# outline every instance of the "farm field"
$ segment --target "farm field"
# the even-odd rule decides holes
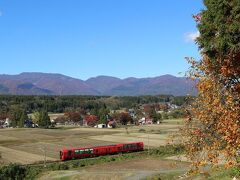
[[[17,163],[26,164],[30,164],[42,161],[44,160],[44,151],[46,151],[46,157],[47,161],[59,160],[59,150],[63,148],[70,148],[75,147],[88,146],[105,145],[115,143],[122,143],[136,141],[143,141],[146,149],[148,145],[151,147],[157,147],[161,145],[168,143],[168,138],[171,133],[176,133],[178,129],[181,125],[179,124],[180,120],[169,123],[170,119],[168,121],[158,125],[134,126],[130,127],[126,130],[125,128],[109,129],[83,128],[71,128],[49,129],[4,129],[0,130],[0,151],[2,158],[2,164]]]
[[[89,180],[93,179],[116,180],[122,179],[126,180],[130,180],[143,179],[156,174],[163,174],[174,173],[176,179],[180,175],[187,171],[189,167],[189,163],[180,162],[172,161],[154,157],[140,157],[136,159],[126,160],[118,162],[109,162],[99,165],[95,165],[87,167],[80,168],[75,170],[59,171],[51,171],[43,174],[40,178],[41,180],[48,179],[64,179],[68,180],[79,179]]]

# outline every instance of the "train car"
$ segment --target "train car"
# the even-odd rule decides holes
[[[69,149],[64,149],[60,151],[60,160],[65,161],[65,160],[69,160],[85,158],[100,156],[105,155],[114,154],[131,152],[142,151],[144,150],[144,143],[142,142],[134,142],[132,143],[120,144],[101,146],[86,147]]]

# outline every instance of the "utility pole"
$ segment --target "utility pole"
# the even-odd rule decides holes
[[[148,135],[148,157],[149,155],[149,133]]]
[[[42,146],[44,147],[40,147],[40,149],[43,153],[44,157],[44,167],[46,167],[46,145]]]

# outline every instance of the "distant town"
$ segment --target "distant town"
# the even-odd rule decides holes
[[[183,96],[158,95],[160,96],[119,97],[79,96],[66,96],[62,97],[58,96],[0,96],[0,128],[51,128],[67,126],[77,126],[103,128],[115,128],[127,125],[137,125],[160,124],[164,119],[181,118],[185,117],[186,113],[184,112],[183,107],[191,97]]]

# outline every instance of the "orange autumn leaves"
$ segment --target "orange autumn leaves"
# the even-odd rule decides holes
[[[198,14],[193,16],[196,21],[200,36],[198,37],[196,42],[203,58],[199,61],[195,61],[192,57],[187,59],[192,68],[189,71],[189,77],[198,80],[196,87],[199,93],[192,104],[191,103],[187,109],[189,119],[185,121],[185,126],[182,131],[187,149],[187,154],[192,161],[196,169],[209,163],[213,165],[224,163],[226,167],[235,166],[239,166],[240,154],[240,42],[240,5],[239,0],[208,0],[203,2],[206,8]]]
[[[192,66],[192,68],[189,72],[190,77],[198,79],[197,88],[199,93],[198,96],[193,103],[191,103],[187,109],[189,113],[189,118],[185,121],[185,126],[182,130],[184,137],[188,157],[192,160],[193,164],[196,169],[209,163],[213,165],[223,162],[227,167],[237,165],[238,163],[238,157],[237,153],[240,148],[240,104],[239,89],[235,87],[239,87],[239,82],[230,79],[231,77],[236,78],[235,77],[220,73],[216,75],[216,71],[214,71],[214,65],[208,63],[213,63],[205,56],[204,59],[199,62],[197,62],[192,59],[187,59]],[[231,66],[230,71],[233,72],[237,72]]]

